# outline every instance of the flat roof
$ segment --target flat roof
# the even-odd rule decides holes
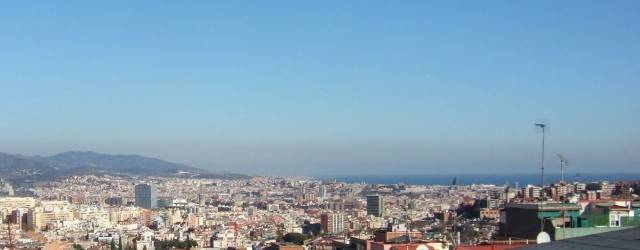
[[[582,208],[580,205],[573,203],[507,203],[506,205],[505,203],[505,208],[514,208],[525,209],[549,211],[550,210],[554,211],[555,210],[579,210]]]
[[[628,207],[613,205],[606,206],[602,206],[598,205],[598,207],[601,207],[606,208],[613,211],[629,211],[629,209]]]
[[[516,248],[517,249],[529,250],[542,249],[584,249],[588,250],[603,249],[640,249],[640,227],[636,227],[634,228],[626,229],[615,231],[573,238],[534,245],[528,245]]]

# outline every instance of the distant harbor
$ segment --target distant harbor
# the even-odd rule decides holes
[[[396,184],[400,182],[411,185],[451,185],[454,177],[457,177],[457,185],[485,184],[491,184],[499,186],[507,184],[514,186],[516,181],[520,187],[529,184],[539,186],[541,181],[540,173],[526,173],[524,174],[438,174],[430,175],[426,174],[410,175],[317,175],[316,178],[321,179],[335,179],[340,182],[354,183],[363,182],[374,184]],[[623,181],[640,180],[640,173],[564,173],[565,181],[569,182],[616,181]],[[545,175],[545,184],[557,182],[561,180],[561,173],[550,173]]]

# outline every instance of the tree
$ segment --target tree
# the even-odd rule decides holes
[[[186,246],[186,250],[191,250],[191,247],[189,243],[187,242],[191,240],[190,239],[189,234],[187,234],[187,238],[185,242]],[[187,233],[191,233],[188,231],[187,231]]]
[[[137,242],[138,238],[137,237],[132,239],[133,243],[132,246],[133,244],[132,248],[135,250],[139,250],[137,248]]]
[[[472,227],[465,227],[462,231],[461,235],[463,243],[464,242],[474,240],[481,235]]]
[[[192,247],[196,247],[198,245],[196,241],[189,239],[188,238],[185,242],[187,245],[187,249],[190,249]]]
[[[277,235],[276,240],[277,242],[281,242],[284,241],[284,237],[283,239],[284,236],[282,232],[281,231],[277,231]]]
[[[197,246],[197,242],[193,240],[188,239],[184,241],[172,240],[168,241],[164,240],[154,240],[155,249],[158,250],[167,250],[172,248],[185,249],[190,249],[191,247],[195,247]]]
[[[432,231],[434,234],[437,233],[443,233],[444,231],[444,227],[442,226],[433,226]]]
[[[299,245],[303,245],[305,240],[307,239],[307,236],[299,233],[288,233],[284,235],[283,240],[283,241],[288,242],[290,242]]]

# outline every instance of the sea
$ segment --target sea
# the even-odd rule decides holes
[[[403,183],[409,185],[451,185],[454,179],[457,179],[457,185],[486,184],[492,184],[497,186],[501,186],[505,185],[522,187],[528,184],[539,186],[542,182],[541,173],[525,173],[521,174],[436,174],[398,175],[322,175],[314,176],[316,179],[323,180],[335,179],[336,181],[350,183],[389,184],[394,184]],[[618,181],[631,181],[640,180],[640,173],[588,173],[570,174],[564,173],[564,180],[571,183],[576,182],[585,182],[583,183],[602,181],[607,181],[611,182]],[[560,173],[549,173],[544,176],[544,184],[557,183],[562,177]]]

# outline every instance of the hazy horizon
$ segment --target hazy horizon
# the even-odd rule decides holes
[[[569,158],[568,172],[636,172],[640,165],[640,26],[640,1],[522,2],[450,2],[412,1],[402,2],[336,1],[314,2],[287,1],[195,2],[115,2],[5,2],[0,5],[0,55],[0,113],[0,152],[27,155],[51,155],[68,151],[92,151],[109,154],[137,154],[206,169],[249,174],[299,175],[332,174],[403,174],[441,172],[468,173],[535,173],[540,170],[541,138],[533,123],[544,118],[550,123],[546,139],[546,164],[548,172],[560,172],[557,153]]]
[[[210,168],[194,165],[187,164],[182,162],[168,160],[161,157],[137,154],[135,153],[112,153],[98,152],[91,150],[69,150],[67,151],[44,155],[40,154],[36,154],[32,155],[7,152],[0,152],[27,157],[47,157],[70,152],[88,152],[100,154],[119,156],[128,156],[132,155],[153,158],[173,163],[204,169],[257,176],[273,176],[328,177],[361,176],[453,176],[457,175],[461,176],[482,175],[507,175],[511,174],[520,175],[540,175],[540,165],[536,166],[532,169],[515,168],[510,170],[505,170],[497,172],[477,171],[473,171],[465,172],[461,171],[453,172],[442,172],[438,171],[424,172],[419,171],[407,173],[397,172],[337,172],[333,173],[321,172],[297,173],[293,172],[287,173],[265,172],[242,172],[230,170],[224,170],[217,168]],[[585,174],[623,174],[625,173],[636,174],[640,173],[639,170],[633,169],[626,171],[612,171],[605,168],[600,168],[594,171],[581,171],[581,169],[575,169],[567,167],[564,170],[565,176],[573,176]],[[551,163],[551,165],[547,162],[545,168],[545,175],[550,176],[560,176],[561,172],[558,164]],[[451,168],[440,168],[436,166],[435,168],[446,170]]]

